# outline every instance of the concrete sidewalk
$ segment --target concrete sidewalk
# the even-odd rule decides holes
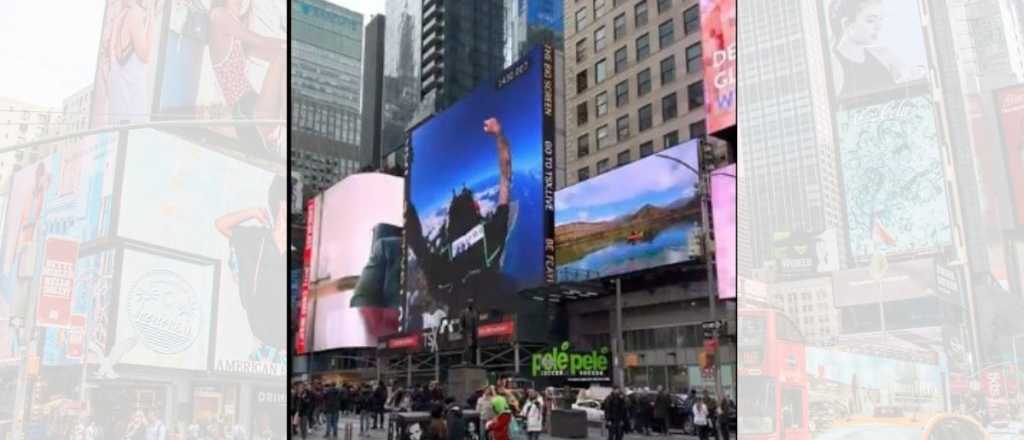
[[[338,439],[345,440],[345,424],[351,424],[353,435],[352,440],[387,440],[387,433],[386,429],[371,430],[365,433],[359,433],[359,419],[355,416],[343,416],[339,419],[338,434]],[[662,435],[650,435],[626,434],[623,440],[682,439],[687,440],[698,439],[697,436],[685,435],[679,432],[670,432],[668,436]],[[592,425],[588,427],[589,433],[587,437],[588,440],[602,440],[607,438],[607,432],[603,429],[597,426]],[[324,439],[325,427],[321,426],[310,432],[306,438],[310,440]],[[547,433],[541,433],[540,440],[561,440],[561,438],[549,436]],[[732,433],[729,440],[736,440],[736,434]],[[301,436],[296,435],[291,438],[301,439]]]

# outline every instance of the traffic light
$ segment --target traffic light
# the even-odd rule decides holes
[[[699,366],[703,369],[710,368],[714,363],[714,354],[706,352],[702,352],[698,354],[698,362]]]

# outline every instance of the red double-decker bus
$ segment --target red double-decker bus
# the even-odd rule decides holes
[[[790,440],[809,440],[811,436],[809,428],[808,399],[808,377],[806,371],[806,346],[800,330],[785,314],[769,309],[739,309],[738,314],[738,384],[742,394],[738,399],[738,433],[741,438],[755,440],[781,439]]]

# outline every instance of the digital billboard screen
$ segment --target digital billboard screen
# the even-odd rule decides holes
[[[713,228],[715,240],[715,262],[717,278],[718,293],[719,299],[727,299],[736,298],[736,194],[737,166],[734,164],[711,172],[711,196]]]
[[[159,97],[154,112],[159,119],[204,119],[227,120],[284,119],[286,85],[287,2],[271,0],[255,0],[240,2],[237,8],[232,7],[233,3],[210,0],[172,1],[163,44],[159,49],[163,57]],[[279,151],[286,141],[284,126],[228,126],[210,127],[213,131],[263,151]]]
[[[148,122],[152,110],[159,60],[159,49],[165,15],[172,2],[161,0],[141,0],[137,1],[105,0],[105,10],[97,59],[97,64],[93,86],[91,114],[89,120],[91,127],[95,128],[126,123]]]
[[[1018,226],[1024,225],[1024,126],[1024,87],[1019,85],[996,91],[996,103],[1004,150],[1003,157],[1011,189],[1010,196],[1013,203],[1009,206],[1015,206],[1014,217]]]
[[[699,169],[698,158],[699,141],[692,140],[622,167],[558,191],[555,198],[556,211],[555,224],[556,264],[560,278],[576,278],[578,274],[591,274],[595,277],[607,277],[690,260],[689,242],[697,238],[701,216],[697,175],[684,165]]]
[[[215,343],[213,368],[216,372],[262,376],[284,376],[286,363],[287,277],[286,273],[287,185],[285,178],[270,171],[162,131],[146,129],[132,132],[127,140],[117,233],[120,237],[220,262],[217,290],[215,341],[229,341],[233,343]],[[154,213],[159,213],[161,221],[152,221]]]
[[[702,56],[704,78],[706,119],[706,129],[708,133],[714,133],[736,125],[736,59],[737,55],[736,36],[736,0],[700,0],[701,20]]]
[[[828,0],[826,7],[821,8],[826,15],[826,38],[835,94],[842,99],[880,92],[891,91],[924,79],[928,71],[927,52],[918,1],[868,1]]]
[[[837,115],[837,126],[848,230],[849,250],[854,259],[881,253],[887,254],[934,250],[951,243],[951,226],[940,147],[933,104],[928,95],[888,100],[840,110]]]
[[[407,330],[436,325],[440,318],[462,308],[473,295],[479,309],[513,309],[517,291],[553,281],[555,272],[550,260],[554,182],[554,121],[555,91],[554,50],[549,46],[539,46],[500,74],[494,81],[485,82],[462,100],[412,131],[409,158],[405,236],[407,254],[403,284],[406,296],[404,322]]]
[[[390,175],[375,173],[360,173],[349,176],[323,193],[319,217],[313,227],[318,230],[316,269],[309,289],[315,300],[313,350],[376,346],[378,338],[398,331],[399,306],[401,302],[400,283],[404,180]]]

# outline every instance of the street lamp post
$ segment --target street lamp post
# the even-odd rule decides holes
[[[709,235],[710,231],[710,223],[707,205],[709,201],[710,183],[710,174],[699,170],[679,159],[663,154],[657,154],[656,156],[677,163],[695,174],[698,179],[698,190],[700,198],[702,238],[705,261],[705,267],[707,274],[707,292],[710,310],[711,321],[718,322],[717,301],[715,290],[715,275],[711,256]],[[715,375],[714,379],[716,396],[720,399],[722,395],[721,384],[721,366],[720,357],[716,354],[714,358],[714,364]],[[712,334],[712,340],[717,348],[719,336],[719,331],[717,327]]]

